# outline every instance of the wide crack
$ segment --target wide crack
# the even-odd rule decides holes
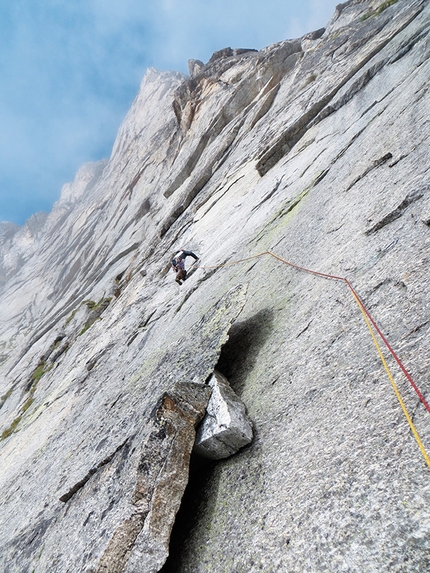
[[[210,485],[213,477],[213,472],[217,462],[212,461],[193,454],[191,458],[190,467],[189,481],[183,496],[181,505],[179,510],[171,533],[168,558],[159,573],[176,573],[180,570],[183,559],[187,552],[184,548],[189,537],[194,527],[198,524],[201,513],[204,511],[211,495],[211,489]]]
[[[215,470],[221,462],[208,459],[193,453],[190,464],[189,480],[170,536],[169,555],[159,573],[176,573],[187,570],[187,566],[195,559],[195,552],[193,548],[193,531],[201,525],[213,500],[217,485]],[[242,393],[246,385],[246,380],[250,372],[254,368],[258,353],[265,342],[272,328],[273,315],[271,310],[265,309],[245,321],[238,322],[232,325],[229,334],[229,339],[222,349],[219,360],[215,368],[226,376],[237,394]]]

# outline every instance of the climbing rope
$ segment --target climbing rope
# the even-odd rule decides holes
[[[385,359],[373,329],[373,327],[399,366],[401,370],[411,385],[428,412],[430,413],[430,406],[397,355],[376,323],[361,299],[347,278],[337,276],[305,268],[286,260],[270,251],[267,251],[245,258],[213,266],[192,265],[197,268],[210,269],[215,269],[234,265],[258,258],[268,255],[289,266],[297,270],[323,278],[342,282],[346,284],[350,290],[360,310],[371,335],[373,341],[397,398],[408,423],[420,449],[427,464],[430,468],[430,459],[424,447],[417,431],[402,399],[400,393]]]
[[[354,297],[359,307],[373,340],[390,381],[401,407],[415,438],[427,464],[430,468],[430,459],[423,445],[419,435],[408,412],[392,375],[384,357],[374,333],[369,319],[358,297],[354,293]]]

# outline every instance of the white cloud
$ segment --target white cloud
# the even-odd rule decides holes
[[[336,0],[246,0],[89,0],[44,0],[38,3],[31,0],[16,0],[0,5],[0,121],[3,127],[0,142],[0,220],[5,218],[5,204],[11,214],[16,201],[16,221],[24,216],[18,194],[25,191],[31,206],[38,195],[46,206],[48,197],[53,202],[57,197],[66,178],[70,179],[81,162],[108,154],[119,124],[136,93],[146,66],[186,71],[188,58],[208,60],[212,52],[227,46],[259,48],[289,37],[296,37],[323,25],[333,13]]]

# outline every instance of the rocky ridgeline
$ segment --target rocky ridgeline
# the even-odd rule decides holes
[[[430,568],[430,472],[410,431],[357,306],[345,284],[299,272],[266,255],[248,259],[269,250],[301,266],[349,278],[424,393],[428,395],[430,196],[429,151],[430,4],[423,0],[352,0],[339,5],[326,29],[256,51],[226,48],[206,62],[190,61],[190,76],[148,70],[135,101],[120,129],[109,161],[83,166],[48,215],[36,215],[22,228],[0,224],[0,493],[0,569],[6,573],[259,572],[425,572]],[[430,449],[429,415],[394,364],[389,364],[424,446]],[[182,246],[199,254],[199,266],[179,288],[170,269],[171,255]]]

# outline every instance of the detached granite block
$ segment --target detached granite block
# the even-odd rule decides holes
[[[230,386],[227,379],[215,370],[208,383],[212,390],[212,394],[207,409],[207,413],[198,430],[195,445],[195,452],[203,456],[213,459],[222,459],[235,454],[238,450],[251,442],[253,438],[252,424],[246,413],[245,406]]]

